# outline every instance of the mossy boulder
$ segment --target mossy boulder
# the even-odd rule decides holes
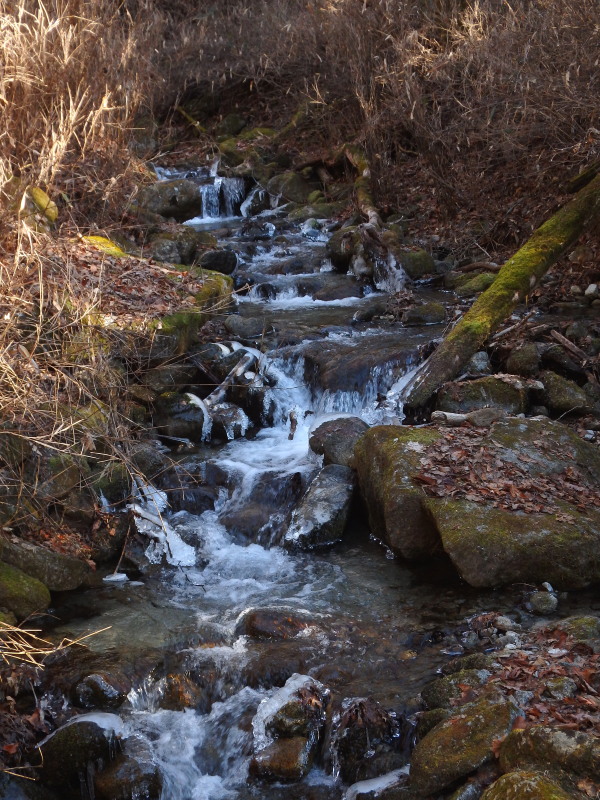
[[[516,348],[511,351],[506,363],[506,368],[509,373],[526,377],[536,376],[539,371],[540,363],[540,356],[536,343],[530,342]]]
[[[352,258],[361,242],[357,226],[351,226],[334,232],[327,242],[327,252],[330,259],[335,270],[339,272],[347,272],[351,264]]]
[[[57,500],[65,497],[72,491],[80,487],[88,478],[91,472],[88,462],[84,457],[66,453],[58,453],[50,451],[45,451],[40,458],[36,459],[35,468],[39,482],[36,487],[36,494],[39,499],[50,500]],[[28,470],[33,467],[29,464]]]
[[[224,117],[217,125],[215,131],[216,135],[219,136],[232,137],[238,135],[247,126],[247,121],[238,112],[232,112]]]
[[[122,744],[120,753],[103,769],[94,776],[94,787],[96,800],[137,800],[142,797],[146,800],[160,800],[162,795],[163,779],[150,747],[141,738],[131,737]]]
[[[543,372],[540,377],[544,385],[544,403],[552,414],[561,416],[567,414],[584,414],[591,410],[592,403],[585,391],[572,381],[561,376],[554,372],[548,370]]]
[[[546,581],[561,589],[583,588],[600,580],[600,511],[589,510],[585,517],[569,504],[562,505],[562,512],[573,518],[572,524],[554,515],[506,511],[486,504],[462,500],[427,498],[424,502],[439,533],[444,549],[465,581],[475,587],[494,587],[514,583],[540,583]]]
[[[577,641],[584,641],[600,639],[600,620],[597,616],[589,616],[569,617],[564,619],[557,623],[556,627],[571,636]]]
[[[292,220],[302,222],[312,219],[327,219],[334,217],[344,209],[344,204],[333,202],[329,203],[324,201],[317,203],[313,202],[308,205],[300,205],[289,212],[288,216]]]
[[[414,280],[419,279],[427,275],[435,273],[435,261],[431,254],[422,248],[415,250],[410,250],[396,251],[395,255],[404,270],[409,277]]]
[[[346,466],[353,466],[354,449],[357,442],[369,428],[366,422],[357,417],[338,417],[321,423],[310,434],[309,445],[312,451],[324,457],[324,464],[338,464]]]
[[[238,264],[238,256],[234,251],[225,249],[216,249],[205,252],[200,259],[200,266],[204,269],[211,270],[226,275],[230,275],[236,268]]]
[[[122,502],[129,497],[131,488],[131,475],[129,470],[123,462],[110,462],[109,463],[95,470],[90,477],[89,485],[98,497],[103,497],[110,503],[114,505]]]
[[[483,272],[460,284],[455,290],[456,294],[460,297],[471,297],[484,291],[492,285],[497,277],[496,274],[488,272]]]
[[[421,692],[422,698],[429,710],[441,708],[449,709],[455,700],[461,696],[465,687],[479,687],[485,684],[491,675],[489,671],[482,669],[465,669],[437,679],[428,684]]]
[[[174,180],[161,181],[141,189],[136,199],[136,203],[142,210],[181,222],[202,214],[202,196],[198,185],[191,181],[184,179],[176,179]]]
[[[424,497],[423,491],[413,483],[412,477],[420,471],[420,459],[426,448],[436,442],[440,435],[436,430],[395,426],[375,426],[357,441],[354,453],[354,461],[357,472],[361,494],[366,504],[372,533],[390,547],[393,552],[408,559],[424,559],[438,552],[440,548],[439,536],[422,504]]]
[[[541,771],[559,769],[566,773],[572,773],[597,783],[600,779],[600,738],[580,731],[562,730],[546,726],[536,726],[529,728],[512,731],[502,744],[500,751],[500,765],[506,773],[518,769],[537,769]]]
[[[233,168],[242,165],[250,156],[247,149],[239,149],[237,139],[230,137],[219,142],[219,149],[222,159],[222,161],[225,165]]]
[[[510,730],[513,722],[519,713],[517,707],[500,696],[490,695],[475,702],[462,706],[458,712],[436,726],[418,743],[413,751],[410,772],[411,786],[424,796],[438,793],[493,759],[493,748],[496,741],[503,738]]]
[[[0,561],[0,607],[13,613],[20,622],[35,613],[44,612],[50,604],[51,598],[47,587],[40,581],[17,568]]]
[[[402,316],[402,323],[408,326],[434,324],[444,322],[446,317],[446,311],[443,303],[433,302],[429,302],[422,305],[407,309]]]
[[[481,794],[481,800],[572,800],[577,796],[566,790],[558,783],[548,776],[538,772],[516,771],[502,776]]]
[[[525,411],[527,402],[527,391],[525,385],[517,379],[509,381],[492,376],[487,376],[470,381],[452,382],[445,384],[439,391],[436,402],[436,409],[441,411],[457,413],[465,413],[490,406],[501,409],[510,414],[516,415]]]
[[[198,370],[193,364],[185,363],[169,363],[147,370],[143,377],[143,384],[157,394],[167,391],[182,391],[196,380],[198,376]]]
[[[4,535],[2,538],[1,555],[4,562],[19,569],[42,583],[52,591],[61,591],[72,590],[82,585],[90,571],[89,565],[83,560],[36,545],[12,535]]]
[[[308,199],[314,188],[303,176],[295,172],[286,172],[274,176],[270,179],[267,185],[267,189],[270,195],[276,197],[280,197],[283,202],[293,202],[303,204],[307,203]]]
[[[171,230],[163,230],[151,236],[146,247],[146,254],[153,259],[163,262],[175,264],[189,265],[193,263],[206,248],[216,247],[217,241],[213,235],[207,232],[197,231],[188,226],[180,225]]]

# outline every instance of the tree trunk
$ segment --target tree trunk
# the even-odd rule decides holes
[[[405,391],[405,406],[416,410],[425,405],[434,392],[445,382],[455,377],[498,327],[528,295],[551,266],[566,252],[570,250],[580,235],[600,217],[600,175],[598,175],[552,217],[540,226],[522,248],[504,264],[494,282],[477,300],[446,337],[429,359],[425,361]]]

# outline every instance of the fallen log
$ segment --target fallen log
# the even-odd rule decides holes
[[[442,384],[454,378],[499,326],[528,295],[548,270],[600,216],[600,174],[580,191],[553,216],[540,226],[531,237],[502,267],[494,283],[480,295],[471,308],[445,337],[440,345],[422,365],[406,388],[404,395],[405,406],[410,409],[422,408]]]

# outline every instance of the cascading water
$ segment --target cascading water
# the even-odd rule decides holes
[[[239,280],[253,281],[256,290],[240,302],[233,324],[255,326],[256,334],[215,347],[226,360],[242,349],[254,358],[244,377],[259,394],[267,424],[254,429],[251,438],[240,437],[217,446],[203,443],[182,462],[182,471],[194,475],[213,492],[213,507],[196,514],[186,510],[169,512],[166,495],[142,489],[133,509],[141,529],[153,536],[145,556],[155,566],[164,552],[162,567],[148,570],[141,580],[109,584],[94,598],[94,626],[112,625],[109,633],[89,641],[93,650],[110,646],[136,660],[159,650],[157,666],[140,680],[118,712],[127,736],[144,741],[163,777],[162,800],[274,800],[310,797],[339,798],[346,789],[335,776],[326,746],[306,778],[289,788],[251,783],[248,770],[253,750],[252,722],[260,703],[296,673],[314,676],[331,691],[336,709],[350,698],[372,697],[401,717],[405,702],[416,694],[442,659],[441,649],[456,646],[450,626],[476,608],[459,583],[440,583],[390,559],[369,537],[360,514],[352,510],[346,542],[325,552],[287,552],[278,546],[291,510],[323,463],[309,448],[309,436],[318,424],[333,415],[357,415],[370,424],[400,420],[399,392],[421,344],[431,336],[430,331],[383,330],[375,324],[356,324],[355,314],[382,297],[357,291],[353,277],[343,276],[356,296],[337,296],[344,281],[330,271],[322,240],[288,228],[283,243],[248,243],[242,231],[228,240],[240,257]],[[210,176],[202,186],[205,218],[239,211],[244,182]],[[210,402],[193,395],[187,397],[203,416],[207,439],[215,429]],[[73,618],[61,632],[75,637],[89,628],[90,620]],[[190,684],[190,693],[173,696],[172,687]],[[258,288],[268,284],[273,291],[260,293]],[[486,596],[479,594],[477,603],[486,605]]]

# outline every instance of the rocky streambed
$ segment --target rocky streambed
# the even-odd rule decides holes
[[[148,369],[127,389],[145,431],[134,450],[134,480],[116,468],[93,487],[107,508],[96,542],[107,566],[92,575],[81,560],[52,557],[8,534],[4,539],[2,604],[19,618],[52,604],[52,637],[77,637],[98,629],[85,651],[71,647],[48,663],[41,696],[29,710],[45,733],[39,786],[7,779],[3,796],[196,799],[303,798],[554,798],[586,796],[600,776],[597,769],[596,709],[600,678],[595,659],[600,639],[593,586],[600,576],[598,539],[600,463],[593,427],[568,426],[552,417],[593,413],[598,402],[586,380],[542,343],[512,352],[514,373],[484,352],[476,355],[464,380],[445,387],[438,396],[434,425],[403,425],[402,391],[411,373],[460,308],[459,274],[436,242],[423,249],[404,237],[400,219],[376,237],[370,225],[336,225],[311,213],[310,185],[280,176],[277,193],[295,192],[296,206],[270,209],[268,186],[250,192],[240,177],[218,183],[209,171],[193,178],[169,175],[142,198],[146,214],[185,219],[200,212],[183,230],[152,236],[152,255],[166,262],[191,260],[218,274],[210,279],[236,288],[235,306],[218,306],[213,337],[195,338],[199,320],[185,315],[164,326],[148,356]],[[47,475],[48,495],[71,507],[81,476],[69,461]]]

